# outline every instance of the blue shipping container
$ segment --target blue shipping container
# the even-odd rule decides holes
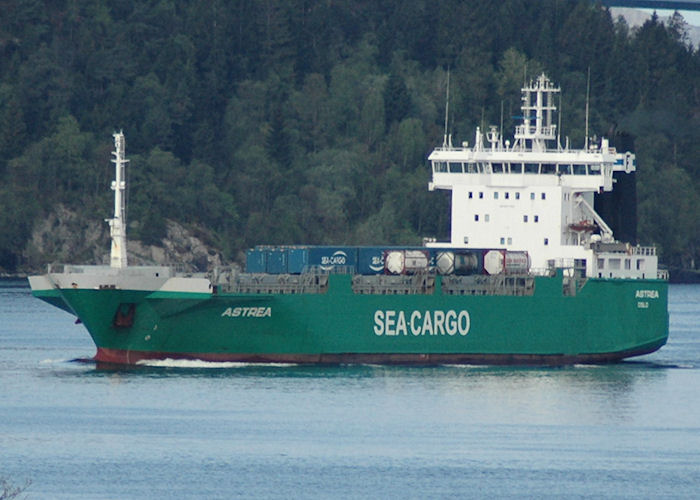
[[[308,248],[291,248],[287,250],[287,260],[288,272],[291,274],[300,274],[305,271],[308,266]]]
[[[267,258],[267,273],[272,274],[285,274],[288,272],[287,259],[287,250],[283,249],[276,249],[272,250],[266,250]]]
[[[310,247],[308,250],[308,266],[317,267],[325,271],[337,270],[339,268],[345,268],[349,270],[357,270],[357,247],[327,247]]]
[[[385,247],[360,247],[358,251],[358,273],[363,275],[384,274],[384,253]]]
[[[246,251],[246,273],[265,273],[267,260],[266,252],[261,250],[255,249],[250,249]]]

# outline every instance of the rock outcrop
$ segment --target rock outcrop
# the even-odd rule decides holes
[[[103,220],[86,220],[64,206],[59,206],[44,221],[36,225],[24,253],[26,265],[31,271],[42,271],[48,263],[97,264],[108,264],[110,249],[109,227]],[[172,265],[185,270],[194,271],[205,271],[222,264],[222,256],[218,251],[210,247],[189,229],[175,221],[167,221],[167,233],[160,245],[145,245],[139,241],[132,239],[128,240],[127,255],[129,265]]]

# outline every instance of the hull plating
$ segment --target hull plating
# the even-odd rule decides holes
[[[559,364],[608,362],[652,352],[665,344],[668,335],[667,284],[659,280],[589,280],[576,296],[564,296],[561,277],[537,278],[533,296],[443,296],[438,287],[433,295],[355,295],[351,289],[349,276],[331,275],[328,292],[320,294],[278,295],[258,294],[208,294],[114,290],[71,289],[35,291],[35,295],[55,304],[60,297],[83,322],[98,348],[96,360],[108,363],[132,364],[142,360],[172,358],[254,362],[427,364],[450,363],[479,364]]]

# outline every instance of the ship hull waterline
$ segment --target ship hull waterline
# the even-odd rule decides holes
[[[668,336],[667,283],[661,280],[618,280],[590,279],[574,297],[562,294],[562,277],[537,277],[533,296],[443,296],[439,288],[431,295],[357,295],[352,292],[349,276],[331,276],[329,290],[320,294],[208,294],[110,289],[100,290],[75,288],[34,290],[34,295],[54,305],[62,302],[86,327],[97,347],[96,362],[127,365],[165,359],[194,359],[223,362],[323,364],[357,363],[422,365],[451,364],[522,365],[563,365],[581,363],[608,363],[653,352],[665,344]]]

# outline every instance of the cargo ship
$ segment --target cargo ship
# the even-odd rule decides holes
[[[636,170],[634,153],[617,151],[607,139],[587,141],[582,150],[563,145],[554,118],[558,89],[544,74],[522,87],[522,124],[516,126],[512,143],[494,126],[485,133],[477,127],[472,145],[452,146],[449,136],[428,157],[432,175],[429,190],[451,190],[451,241],[426,240],[423,246],[258,246],[247,251],[245,267],[218,268],[202,274],[181,273],[168,266],[127,266],[125,211],[125,141],[122,133],[114,133],[114,217],[109,219],[111,242],[110,265],[50,265],[47,274],[29,277],[33,295],[76,316],[90,334],[98,350],[94,358],[99,363],[136,364],[163,359],[283,363],[478,364],[563,364],[612,362],[653,352],[665,344],[668,335],[667,278],[659,268],[655,248],[616,241],[612,230],[594,208],[596,194],[613,191],[616,181]]]

